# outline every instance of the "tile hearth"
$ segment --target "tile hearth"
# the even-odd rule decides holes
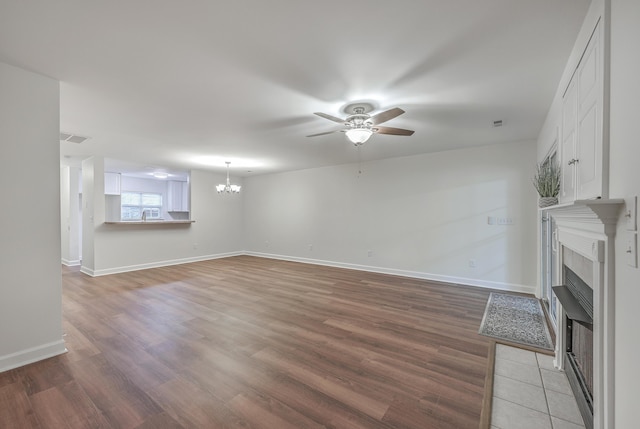
[[[491,429],[580,429],[585,427],[565,373],[554,368],[552,356],[542,354],[496,343],[496,350],[491,425]]]

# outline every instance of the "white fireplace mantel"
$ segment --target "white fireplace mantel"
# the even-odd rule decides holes
[[[624,199],[595,199],[591,200],[579,200],[569,203],[542,208],[539,210],[548,212],[553,216],[556,222],[566,224],[575,229],[580,229],[607,234],[610,233],[609,228],[614,227],[617,223],[620,213],[621,208],[624,204]]]
[[[548,212],[554,218],[557,230],[553,232],[555,248],[559,249],[556,262],[558,267],[563,267],[562,247],[565,247],[580,254],[593,262],[594,315],[594,348],[593,425],[594,429],[610,429],[614,427],[613,413],[614,405],[614,316],[615,312],[614,243],[616,228],[624,203],[624,199],[598,199],[594,200],[578,200],[571,203],[547,207],[539,210]],[[565,339],[558,335],[556,346],[556,366],[563,369],[561,356],[565,349]],[[558,324],[558,333],[564,331],[565,312],[559,304]],[[562,270],[558,270],[555,284],[561,284]]]

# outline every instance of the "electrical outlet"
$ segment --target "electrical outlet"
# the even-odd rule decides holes
[[[311,244],[308,245],[308,250],[311,251],[313,250],[313,245]]]
[[[476,260],[474,259],[469,259],[469,267],[471,268],[475,268],[477,267]]]
[[[637,234],[634,232],[628,232],[627,234],[626,243],[625,256],[627,264],[632,267],[637,268]]]
[[[636,231],[637,227],[637,196],[625,199],[625,210],[624,214],[626,221],[626,229],[629,231]]]
[[[193,249],[198,249],[198,243],[194,243],[193,245]]]
[[[268,240],[266,240],[265,243],[265,247],[269,247],[270,244]]]
[[[487,224],[490,225],[494,225],[496,222],[496,218],[491,216],[490,215],[487,219]]]
[[[367,256],[370,257],[374,256],[373,255],[373,254],[372,250],[368,250],[367,252]]]

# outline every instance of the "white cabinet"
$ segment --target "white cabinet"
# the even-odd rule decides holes
[[[167,212],[189,212],[189,191],[188,182],[176,181],[167,181]]]
[[[120,173],[105,172],[104,177],[104,191],[105,195],[121,195],[121,177]]]
[[[560,202],[569,202],[577,199],[608,198],[608,147],[603,128],[604,120],[604,70],[602,25],[600,21],[596,26],[564,95],[562,106],[560,163],[562,172],[562,183],[559,198]]]
[[[558,198],[560,203],[575,200],[576,187],[575,154],[576,146],[577,124],[577,103],[576,80],[572,79],[563,98],[562,111],[560,148],[561,180],[561,187]]]

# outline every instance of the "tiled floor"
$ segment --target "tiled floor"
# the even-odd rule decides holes
[[[491,423],[491,429],[577,429],[585,427],[574,397],[565,374],[553,367],[553,357],[500,344],[496,344],[496,352]]]

